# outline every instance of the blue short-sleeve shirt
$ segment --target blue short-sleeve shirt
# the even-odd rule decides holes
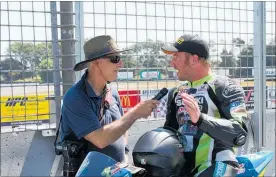
[[[68,135],[74,133],[78,140],[84,139],[84,136],[100,128],[105,125],[110,123],[120,118],[123,114],[123,112],[118,94],[119,93],[112,88],[112,100],[109,108],[104,110],[104,115],[101,120],[99,120],[100,114],[100,109],[102,100],[102,96],[97,96],[87,80],[87,70],[79,82],[72,86],[64,96],[62,108],[62,117],[60,131],[60,140],[62,141]],[[125,152],[125,145],[122,137],[121,137],[112,144],[102,149],[98,148],[89,142],[89,151],[98,151],[108,155],[118,161],[123,161]]]

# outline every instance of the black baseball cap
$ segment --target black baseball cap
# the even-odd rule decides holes
[[[167,54],[172,54],[176,52],[185,52],[197,55],[200,57],[207,59],[209,58],[209,48],[207,42],[197,35],[184,34],[176,40],[176,42],[172,45],[174,46],[167,46],[161,47],[162,51]]]

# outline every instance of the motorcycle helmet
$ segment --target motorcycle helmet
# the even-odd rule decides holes
[[[168,127],[159,127],[159,128],[149,131],[142,135],[138,140],[135,145],[132,153],[133,161],[134,165],[145,169],[147,173],[147,176],[156,177],[176,177],[180,176],[184,166],[185,166],[186,161],[184,157],[184,145],[185,141],[181,135],[178,131]]]

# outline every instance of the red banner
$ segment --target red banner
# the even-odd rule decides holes
[[[125,113],[127,110],[127,108],[131,108],[133,107],[140,102],[141,98],[140,97],[140,90],[125,90],[121,91],[118,91],[120,98],[121,104],[124,110]]]

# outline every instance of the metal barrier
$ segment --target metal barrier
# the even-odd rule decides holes
[[[267,94],[266,96],[267,100],[267,104],[266,108],[269,109],[275,109],[276,107],[276,89],[275,91],[276,84],[275,80],[276,76],[276,68],[275,70],[276,62],[276,34],[276,30],[275,25],[276,27],[275,15],[276,3],[274,2],[266,2],[265,12],[266,24],[266,28],[265,32],[266,36],[265,47],[266,53],[265,58],[266,56],[266,71],[265,69],[266,80],[270,82],[266,82],[266,88]]]
[[[1,133],[20,131],[45,129],[49,129],[49,117],[56,113],[50,111],[50,103],[46,98],[53,94],[53,70],[52,65],[53,61],[52,56],[51,23],[51,17],[50,4],[47,2],[7,2],[1,1],[0,9],[1,17],[1,61],[0,65],[1,69]]]
[[[130,90],[144,90],[153,89],[157,90],[165,86],[169,88],[175,86],[179,83],[175,78],[174,72],[168,67],[169,63],[169,58],[160,51],[160,47],[166,43],[171,43],[184,33],[189,34],[198,34],[208,41],[211,49],[211,60],[213,69],[216,73],[233,77],[245,87],[249,76],[252,80],[254,76],[246,74],[248,70],[253,70],[253,66],[243,65],[239,61],[243,60],[249,57],[253,58],[253,53],[246,52],[242,53],[244,48],[245,50],[252,45],[254,33],[253,30],[253,2],[232,2],[228,3],[220,2],[83,2],[83,8],[80,12],[82,19],[84,28],[81,34],[84,37],[76,40],[83,41],[91,37],[103,34],[111,34],[122,48],[135,48],[134,52],[125,55],[124,62],[126,67],[121,69],[118,82],[114,83],[119,90],[125,89]],[[78,80],[81,74],[77,73]]]
[[[82,47],[88,38],[103,34],[112,35],[120,46],[124,48],[134,47],[134,52],[125,54],[123,58],[125,66],[120,70],[118,82],[112,82],[113,87],[118,89],[125,112],[141,100],[146,99],[154,95],[163,87],[172,88],[180,83],[175,76],[175,71],[168,66],[170,58],[159,51],[162,45],[174,42],[181,34],[198,34],[208,41],[211,51],[211,63],[215,73],[231,77],[243,86],[246,95],[247,107],[253,120],[254,129],[256,137],[254,144],[256,149],[275,149],[275,77],[276,53],[275,42],[275,2],[87,2],[53,2],[10,2],[0,1],[1,48],[0,52],[1,106],[1,133],[12,133],[20,131],[41,130],[44,136],[52,136],[59,122],[63,95],[71,87],[73,83],[79,80],[83,72],[72,72],[74,64],[84,59]],[[41,148],[40,141],[34,142],[41,136],[37,136],[33,141],[30,155],[25,157],[32,157],[38,152],[32,147]],[[153,114],[150,121],[163,119],[165,111],[161,105],[158,113]],[[41,157],[29,163],[29,168],[33,170],[33,166],[40,163]],[[271,163],[270,174],[275,174],[275,160]],[[137,121],[135,131],[143,127],[143,123]],[[44,154],[55,156],[52,151],[47,152],[47,147]],[[52,148],[52,140],[48,139],[48,145]],[[37,174],[41,174],[41,170],[37,168]],[[130,142],[138,135],[133,135]],[[151,122],[161,124],[161,121]]]
[[[67,90],[75,83],[75,73],[71,70],[75,63],[75,48],[74,29],[76,26],[73,21],[74,17],[73,2],[1,2],[1,64],[1,133],[35,130],[41,130],[54,129],[59,120],[61,107],[62,97]]]
[[[273,95],[275,98],[275,68],[275,54],[275,2],[84,2],[79,6],[82,8],[75,12],[81,14],[79,22],[84,29],[79,31],[78,36],[84,36],[76,39],[82,44],[89,38],[99,35],[106,34],[112,35],[122,48],[135,48],[134,52],[126,54],[124,60],[125,68],[122,68],[117,82],[113,83],[114,87],[118,89],[121,94],[122,104],[126,110],[134,105],[139,101],[153,96],[155,92],[163,87],[172,88],[180,83],[174,76],[174,71],[167,67],[170,59],[160,51],[160,46],[173,42],[184,33],[189,34],[198,34],[208,41],[211,53],[211,63],[214,72],[221,75],[226,75],[233,78],[237,82],[242,85],[245,91],[248,111],[254,112],[252,117],[254,122],[256,137],[255,147],[259,149],[265,145],[265,118],[267,109],[275,109],[275,104],[273,107]],[[77,72],[77,80],[80,79],[82,72]],[[274,81],[267,80],[272,74]],[[271,74],[266,76],[265,71]],[[270,40],[270,44],[265,42]],[[78,61],[83,58],[77,58]],[[161,109],[159,112],[165,111]]]
[[[83,72],[73,72],[72,69],[75,63],[84,59],[82,48],[88,38],[104,34],[108,34],[115,38],[120,47],[125,48],[133,47],[135,52],[124,54],[123,59],[125,66],[120,71],[118,81],[111,84],[119,90],[126,111],[140,100],[149,98],[163,87],[171,88],[181,83],[176,79],[174,70],[168,66],[170,58],[159,50],[162,45],[174,42],[181,34],[198,34],[208,41],[211,53],[211,60],[213,71],[221,75],[226,75],[233,78],[245,88],[248,109],[254,113],[255,126],[261,126],[256,130],[258,135],[256,146],[260,147],[264,145],[263,141],[265,121],[265,109],[275,109],[275,2],[86,2],[73,2],[1,2],[1,110],[1,133],[18,131],[55,129],[56,125],[59,121],[62,96],[71,87],[73,83],[79,80]],[[268,77],[274,77],[274,81],[267,81]],[[264,72],[268,73],[267,78]]]

